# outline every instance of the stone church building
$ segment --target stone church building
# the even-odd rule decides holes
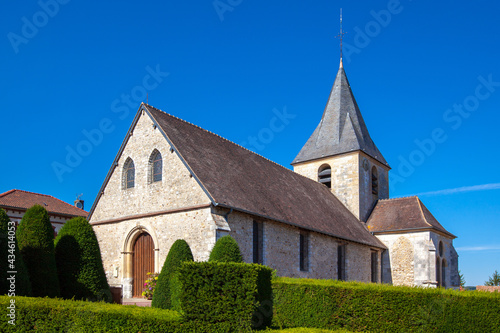
[[[107,175],[89,214],[89,219],[99,240],[104,266],[110,286],[122,286],[124,299],[140,295],[147,272],[159,272],[173,242],[178,239],[187,240],[197,261],[206,261],[217,239],[229,234],[238,242],[245,262],[261,263],[277,270],[278,276],[382,282],[402,285],[458,287],[458,256],[453,246],[454,236],[439,223],[417,197],[389,199],[388,164],[372,140],[356,103],[341,62],[335,81],[320,123],[292,163],[294,170],[290,170],[215,134],[143,103],[139,109]]]

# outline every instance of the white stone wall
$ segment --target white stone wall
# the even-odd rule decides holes
[[[339,243],[346,244],[346,279],[367,282],[371,282],[371,248],[357,243],[343,241],[330,236],[314,232],[309,232],[309,271],[301,271],[299,262],[300,254],[300,228],[273,221],[255,217],[248,214],[233,211],[228,217],[228,223],[231,230],[229,234],[238,242],[244,261],[253,262],[253,219],[263,223],[263,248],[264,252],[263,259],[264,264],[276,270],[279,276],[326,279],[337,279],[338,275],[337,268],[337,247]]]
[[[422,232],[383,234],[375,234],[389,250],[383,253],[383,272],[382,281],[385,283],[391,283],[395,285],[404,285],[436,287],[436,258],[439,241],[442,241],[445,248],[445,258],[448,263],[448,267],[446,267],[446,287],[455,287],[458,274],[458,257],[454,249],[452,239],[430,231],[420,231]],[[411,257],[408,253],[412,253]]]
[[[99,199],[91,218],[91,222],[101,221],[120,217],[166,210],[210,203],[209,199],[197,182],[191,175],[178,156],[176,152],[171,152],[169,144],[158,128],[153,128],[153,122],[146,113],[145,115],[141,115],[118,161],[118,165],[114,169],[103,194]],[[148,178],[149,166],[149,160],[155,148],[161,153],[163,160],[163,168],[162,181],[150,183]],[[135,187],[126,189],[123,188],[123,170],[125,161],[130,157],[135,162]]]

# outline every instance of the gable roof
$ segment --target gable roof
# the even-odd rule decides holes
[[[408,230],[417,231],[423,229],[433,229],[454,238],[457,238],[453,234],[449,233],[437,220],[425,206],[417,196],[401,198],[379,200],[374,209],[367,222],[367,226],[370,232],[379,233]]]
[[[60,200],[52,196],[48,195],[14,189],[0,194],[0,207],[14,209],[26,210],[36,204],[38,204],[45,208],[50,213],[71,216],[80,216],[87,217],[88,212]]]
[[[332,193],[326,186],[302,176],[292,171],[217,135],[146,104],[142,104],[138,112],[146,111],[161,130],[166,139],[210,198],[215,206],[221,206],[282,222],[309,230],[352,241],[380,248],[386,248],[379,240],[368,232],[364,226]]]
[[[389,165],[370,137],[369,133],[351,89],[341,61],[339,69],[326,106],[320,122],[315,130],[292,163],[291,165],[307,161],[354,151],[362,151],[388,167]]]

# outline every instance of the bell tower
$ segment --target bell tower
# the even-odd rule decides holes
[[[351,212],[365,223],[378,199],[388,199],[389,192],[388,174],[390,167],[372,140],[359,109],[346,76],[341,58],[339,69],[326,106],[320,122],[315,130],[292,163],[295,172],[321,183],[328,187]]]

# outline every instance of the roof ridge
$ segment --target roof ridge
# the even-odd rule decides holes
[[[1,197],[8,194],[13,192],[17,190],[18,189],[13,189],[9,190],[5,192],[0,194],[0,198]]]
[[[380,201],[387,201],[403,199],[417,198],[418,200],[418,196],[414,195],[412,196],[407,196],[391,198],[381,199],[378,200]]]
[[[295,173],[294,171],[278,163],[251,150],[220,135],[205,129],[197,125],[178,117],[171,114],[155,107],[145,103],[143,103],[143,104],[156,110],[164,113],[176,119],[193,126],[206,132],[210,134],[218,137],[228,142],[246,150],[251,153],[268,161],[284,169]],[[310,178],[304,177],[308,179]]]
[[[417,201],[418,206],[424,222],[432,228],[435,228],[432,224],[428,222],[426,217],[425,216],[422,206],[423,204],[420,199],[416,196],[414,196]]]

